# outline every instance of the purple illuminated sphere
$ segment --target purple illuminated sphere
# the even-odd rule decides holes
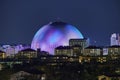
[[[69,45],[69,39],[82,38],[83,38],[83,36],[79,30],[73,26],[69,24],[62,22],[55,22],[45,25],[40,29],[38,31],[35,35],[32,41],[31,48],[37,50],[35,49],[42,48],[40,49],[48,52],[53,55],[54,53],[54,48],[61,45]]]

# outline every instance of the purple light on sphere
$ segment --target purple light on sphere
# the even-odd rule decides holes
[[[54,53],[54,48],[61,45],[69,45],[69,39],[82,38],[83,38],[83,36],[79,30],[73,26],[69,24],[62,22],[55,22],[48,24],[43,26],[43,27],[38,30],[33,39],[31,44],[31,48],[37,50],[37,48],[41,48],[41,50],[46,51],[53,55]]]

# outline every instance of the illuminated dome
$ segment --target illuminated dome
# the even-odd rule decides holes
[[[43,26],[43,27],[39,29],[37,33],[35,35],[32,42],[31,47],[31,48],[36,50],[37,48],[41,48],[41,50],[46,51],[47,51],[51,54],[54,54],[54,48],[58,47],[57,46],[63,45],[67,46],[65,45],[69,45],[69,39],[83,38],[83,36],[79,30],[73,26],[69,24],[62,22],[55,22],[48,24]]]

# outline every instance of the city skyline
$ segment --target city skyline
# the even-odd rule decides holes
[[[120,80],[120,22],[120,0],[0,0],[0,80]]]
[[[28,1],[24,1],[24,0],[19,1],[11,0],[13,1],[5,0],[7,1],[1,0],[0,1],[0,29],[0,35],[1,39],[0,40],[0,44],[21,44],[19,43],[26,44],[31,44],[33,38],[35,33],[44,25],[50,22],[53,22],[58,20],[69,23],[75,26],[80,30],[84,37],[90,38],[92,44],[101,45],[110,45],[110,37],[112,33],[120,33],[119,28],[120,30],[120,1],[118,0],[106,0],[94,1],[96,0],[88,1],[90,0],[83,1],[79,0],[81,1],[57,1],[56,0],[50,1],[38,1],[40,0],[32,1],[33,0]]]

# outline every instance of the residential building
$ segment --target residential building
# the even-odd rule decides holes
[[[90,47],[86,47],[83,51],[82,55],[85,56],[98,56],[102,55],[102,49],[100,47],[92,46],[88,46]]]
[[[6,58],[6,53],[5,52],[0,50],[0,59],[2,59]]]
[[[30,48],[26,49],[25,49],[18,52],[18,54],[16,54],[16,57],[19,58],[30,58],[28,59],[33,58],[37,58],[37,51]]]
[[[70,39],[69,42],[69,46],[73,46],[78,45],[82,47],[83,48],[88,47],[90,43],[89,39],[88,38],[85,38],[81,39]]]
[[[55,55],[62,55],[73,56],[73,50],[71,46],[59,46],[55,48]]]

